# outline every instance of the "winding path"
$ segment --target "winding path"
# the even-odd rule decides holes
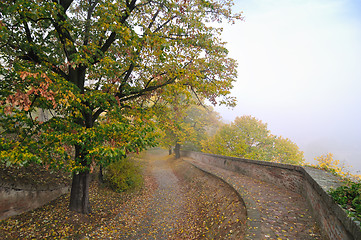
[[[123,211],[117,217],[102,224],[98,230],[89,235],[85,239],[204,239],[325,239],[320,232],[315,221],[312,217],[303,198],[299,195],[249,177],[212,166],[204,165],[196,162],[191,159],[177,160],[172,159],[162,151],[151,151],[145,158],[148,164],[145,185],[145,190],[142,194],[138,195],[122,206]]]
[[[242,174],[198,162],[190,158],[183,158],[204,171],[208,172],[222,179],[236,189],[244,200],[247,207],[247,211],[248,219],[247,224],[246,239],[296,239],[308,240],[319,239],[328,239],[322,235],[314,218],[313,218],[305,200],[301,195],[262,181],[246,176]]]
[[[148,210],[142,222],[134,232],[134,235],[125,237],[124,239],[166,239],[174,234],[175,231],[181,227],[180,224],[185,221],[184,207],[185,205],[185,198],[178,180],[174,174],[168,162],[164,160],[164,156],[160,155],[154,155],[149,157],[151,165],[151,172],[157,183],[157,188],[152,197],[149,199]]]
[[[145,187],[143,194],[138,195],[122,206],[122,212],[115,218],[104,223],[95,231],[83,239],[156,239],[239,239],[244,233],[245,210],[243,203],[234,190],[222,181],[199,170],[182,160],[175,160],[166,155],[163,151],[152,151],[145,156],[147,164]]]

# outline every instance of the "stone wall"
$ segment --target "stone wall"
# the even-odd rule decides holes
[[[46,189],[39,189],[29,186],[24,186],[16,187],[8,185],[3,184],[0,187],[0,220],[37,208],[55,199],[61,195],[70,191],[70,187],[66,186],[54,188],[49,187]]]
[[[294,192],[301,194],[309,204],[314,216],[317,220],[324,234],[333,240],[361,239],[361,235],[360,224],[347,217],[345,211],[335,203],[325,190],[309,173],[305,168],[298,166],[243,159],[195,152],[182,151],[182,156],[189,157],[201,162],[229,170],[239,172],[245,175],[265,181]]]

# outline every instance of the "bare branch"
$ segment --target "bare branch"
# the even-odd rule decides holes
[[[156,77],[154,77],[150,78],[150,79],[145,86],[146,89],[150,84],[155,78]],[[163,73],[157,75],[157,77],[165,75],[167,72],[163,72]]]
[[[118,91],[119,89],[119,93],[121,92],[122,88],[128,80],[131,74],[134,69],[135,65],[132,63],[129,67],[121,83],[121,86],[120,84]]]
[[[153,16],[151,21],[148,26],[149,31],[150,29],[153,25],[154,24],[156,19],[160,12],[162,6],[160,6],[157,11]]]

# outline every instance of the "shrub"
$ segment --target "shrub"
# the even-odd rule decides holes
[[[106,168],[104,172],[104,180],[106,185],[112,189],[117,192],[123,192],[127,190],[139,187],[143,184],[143,179],[140,165],[131,158],[126,158],[116,162],[112,163],[108,166]]]
[[[361,221],[361,175],[355,175],[350,173],[347,168],[344,164],[340,164],[340,161],[333,158],[333,154],[329,153],[315,158],[319,165],[311,165],[314,167],[330,172],[339,177],[343,179],[344,183],[345,184],[335,189],[332,189],[328,192],[335,202],[339,204],[347,213],[349,217],[354,217],[357,221]]]
[[[352,166],[347,166],[339,161],[333,158],[333,154],[332,153],[328,153],[326,154],[319,156],[321,157],[316,157],[315,160],[319,163],[316,165],[310,165],[313,167],[327,171],[332,173],[337,176],[338,176],[347,181],[352,181],[356,182],[361,180],[361,175],[353,174],[347,169],[352,168]]]
[[[336,202],[343,208],[344,208],[350,217],[354,217],[359,221],[361,221],[361,184],[360,182],[356,183],[357,182],[347,181],[346,184],[335,189],[330,189],[329,193]]]

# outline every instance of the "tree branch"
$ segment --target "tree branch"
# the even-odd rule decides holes
[[[72,4],[73,0],[53,0],[53,2],[59,4],[63,7],[64,11],[64,13],[67,11],[71,4]]]
[[[152,77],[147,83],[145,86],[145,88],[147,88],[155,77]],[[167,72],[164,72],[158,75],[157,76],[157,77],[165,75]]]
[[[118,93],[120,96],[123,87],[124,87],[125,84],[128,80],[131,74],[134,69],[135,65],[132,63],[129,67],[121,83],[121,84],[118,89]]]
[[[23,56],[20,56],[20,59],[31,61],[37,64],[45,63],[46,64],[51,65],[50,69],[56,73],[57,73],[63,77],[66,77],[66,75],[61,69],[56,66],[55,66],[45,59],[42,59],[38,54],[33,51],[33,48],[31,48],[29,52],[24,54]],[[24,21],[24,26],[26,37],[28,41],[30,44],[33,43],[33,38],[32,38],[30,29],[28,25],[28,23],[23,16],[19,13],[19,14]],[[37,19],[39,20],[34,20],[28,17],[26,18],[36,23],[41,20],[45,20],[45,18]],[[9,45],[13,48],[15,48],[15,46],[13,46]]]
[[[33,62],[35,63],[39,63],[39,59],[38,55],[34,52],[32,47],[31,46],[33,42],[33,40],[31,34],[30,27],[29,29],[28,23],[23,15],[18,11],[19,16],[20,16],[23,21],[23,24],[25,31],[26,38],[30,46],[30,49],[28,53],[25,53],[24,58],[24,60],[28,60]]]
[[[90,23],[91,18],[94,10],[99,1],[100,0],[95,0],[91,6],[91,0],[89,0],[90,5],[87,13],[87,16],[85,30],[84,45],[87,45],[89,41],[89,37]]]
[[[157,11],[153,16],[151,21],[148,26],[149,31],[150,29],[153,25],[154,24],[157,17],[160,12],[162,4],[158,9]]]
[[[160,84],[156,86],[151,86],[147,88],[141,89],[142,90],[132,92],[127,95],[127,96],[120,99],[120,102],[123,102],[143,96],[149,92],[156,90],[172,83],[174,83],[177,78],[178,77],[175,77],[170,79],[164,83]]]
[[[102,113],[105,111],[101,108],[99,108],[93,115],[92,117],[93,121],[94,124],[95,120],[97,120],[101,113]]]
[[[210,112],[206,105],[205,106],[199,97],[197,93],[194,89],[193,86],[190,86],[191,91],[193,92],[196,97],[199,104],[205,109],[206,109],[207,112]]]
[[[155,29],[153,33],[155,33],[159,31],[160,30],[165,26],[171,21],[175,18],[176,18],[176,15],[173,16],[161,25],[156,29]]]
[[[135,65],[133,62],[129,67],[118,89],[118,94],[117,92],[116,96],[121,97],[121,93],[122,89],[129,78],[135,67]],[[151,21],[148,26],[149,31],[150,29],[153,25],[160,12],[161,8],[164,5],[161,5],[153,16]],[[136,0],[133,0],[132,3],[128,3],[130,2],[127,0],[127,7],[130,8],[135,9],[134,3],[135,5]],[[157,28],[156,31],[160,30],[164,25],[170,21],[173,17],[170,19],[160,27]],[[136,56],[140,56],[139,55],[141,51],[141,48],[139,48],[136,53]],[[153,78],[150,80],[149,80],[146,86],[147,88]],[[146,33],[143,37],[142,43],[144,42],[144,38],[146,35]],[[143,44],[140,45],[143,46]],[[114,37],[115,39],[115,34]]]
[[[135,4],[137,0],[133,0],[128,4],[127,2],[127,9],[122,17],[121,17],[119,25],[120,24],[124,24],[130,15],[130,14],[135,8]],[[100,51],[104,54],[109,48],[114,41],[115,41],[116,37],[117,34],[114,32],[113,31],[100,49]],[[98,62],[100,60],[98,56],[94,56],[93,59],[94,59],[94,63]]]

